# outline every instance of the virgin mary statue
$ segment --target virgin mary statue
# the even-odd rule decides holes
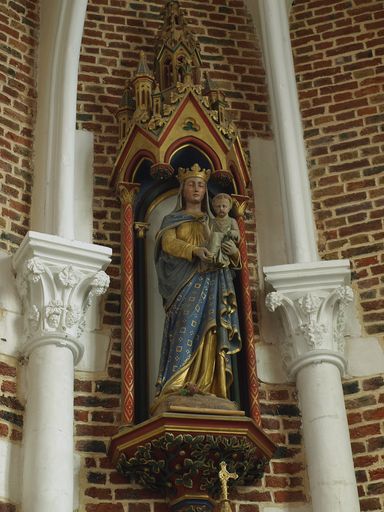
[[[165,216],[156,238],[155,251],[155,261],[158,278],[159,290],[162,297],[166,315],[163,335],[157,386],[157,403],[171,394],[179,393],[184,388],[192,388],[202,394],[211,394],[227,399],[232,377],[230,356],[240,350],[241,344],[236,297],[232,277],[233,269],[240,268],[240,253],[232,240],[223,243],[222,250],[230,258],[230,268],[215,268],[211,263],[212,256],[206,247],[208,242],[212,217],[209,206],[207,188],[210,172],[196,164],[189,169],[179,168],[178,175],[180,186],[176,207],[171,213]]]

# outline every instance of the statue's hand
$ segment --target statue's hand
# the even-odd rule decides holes
[[[203,247],[197,247],[197,248],[193,250],[193,254],[198,257],[201,261],[205,262],[209,262],[212,261],[213,256],[212,253],[209,252],[207,248]]]
[[[226,254],[228,256],[232,256],[237,254],[238,252],[238,250],[235,244],[232,240],[228,240],[222,243],[222,249],[225,255]]]

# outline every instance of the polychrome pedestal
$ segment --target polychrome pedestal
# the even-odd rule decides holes
[[[207,414],[166,412],[118,434],[112,438],[109,453],[110,457],[120,473],[130,478],[134,477],[136,482],[148,488],[158,490],[168,501],[172,511],[211,510],[220,494],[220,463],[225,462],[229,471],[236,472],[239,478],[230,481],[230,485],[243,485],[251,483],[262,476],[265,465],[271,457],[275,449],[274,445],[252,419],[245,417],[241,411],[224,414]]]

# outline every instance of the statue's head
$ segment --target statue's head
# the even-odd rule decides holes
[[[207,194],[207,183],[211,173],[210,169],[202,169],[197,163],[189,168],[178,168],[178,178],[180,182],[180,193],[182,201],[182,207],[185,208],[186,202],[193,203],[198,203],[202,205],[202,210],[207,211],[207,201],[203,201]]]
[[[196,204],[201,204],[205,196],[206,192],[206,182],[199,177],[188,177],[182,184],[182,193],[183,203]]]
[[[215,213],[218,217],[222,218],[226,216],[229,212],[231,209],[233,205],[233,201],[232,197],[228,194],[224,193],[220,193],[216,195],[215,195],[212,200],[212,206]]]

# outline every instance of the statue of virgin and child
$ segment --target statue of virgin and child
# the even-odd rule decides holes
[[[236,221],[227,215],[233,203],[231,197],[225,193],[214,197],[213,206],[217,216],[213,216],[210,208],[207,185],[211,172],[195,164],[189,169],[179,168],[178,175],[180,186],[175,209],[165,216],[156,238],[155,251],[155,262],[158,278],[159,291],[163,299],[165,318],[155,404],[172,395],[183,394],[183,389],[224,399],[229,398],[229,388],[232,380],[231,355],[241,350],[241,341],[236,296],[233,281],[233,270],[242,267],[238,247],[239,235]]]

